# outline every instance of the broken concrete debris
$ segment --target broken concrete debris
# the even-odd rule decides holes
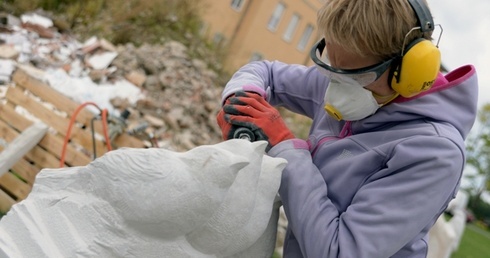
[[[208,68],[205,62],[190,57],[185,46],[179,42],[171,41],[163,45],[151,45],[147,44],[137,47],[131,44],[115,46],[107,40],[94,36],[82,42],[71,35],[57,29],[50,18],[36,13],[23,14],[20,18],[10,15],[1,15],[0,32],[0,88],[12,87],[11,76],[15,69],[25,69],[31,76],[43,81],[79,103],[86,101],[92,101],[116,115],[127,108],[131,113],[127,122],[129,132],[142,128],[158,140],[159,146],[179,151],[187,150],[203,144],[213,144],[221,141],[221,134],[214,118],[219,109],[220,95],[222,88],[216,82],[218,77],[216,73]]]

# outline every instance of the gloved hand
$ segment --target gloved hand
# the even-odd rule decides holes
[[[233,125],[226,121],[225,120],[225,113],[223,109],[222,107],[221,109],[218,113],[216,119],[217,119],[217,123],[218,125],[221,129],[223,140],[233,139],[233,133],[232,126]],[[233,97],[233,95],[227,98],[224,105],[226,105],[230,104],[230,97]]]
[[[225,113],[225,121],[235,126],[248,128],[254,132],[257,140],[266,140],[269,144],[269,149],[272,147],[285,140],[295,138],[289,129],[288,129],[279,113],[279,111],[273,107],[261,96],[257,94],[240,91],[235,93],[235,96],[228,99],[230,102],[224,105],[223,109]]]
[[[225,113],[223,109],[223,107],[218,113],[216,118],[218,126],[221,128],[223,141],[224,140],[226,140],[236,138],[234,135],[237,129],[240,129],[240,127],[234,126],[225,120]],[[235,96],[235,94],[233,94],[228,97],[225,101],[224,105],[230,104],[230,98]],[[251,94],[260,96],[259,94],[254,92],[250,92]],[[255,137],[257,136],[253,136],[253,140],[260,140]]]

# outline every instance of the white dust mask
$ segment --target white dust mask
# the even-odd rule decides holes
[[[325,102],[325,110],[333,117],[338,120],[353,121],[359,120],[371,115],[374,114],[381,105],[378,104],[371,91],[367,90],[352,80],[340,82],[335,79],[331,79],[326,92],[324,100]]]

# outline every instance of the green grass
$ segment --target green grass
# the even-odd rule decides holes
[[[456,252],[452,254],[451,258],[486,258],[490,257],[490,232],[482,229],[472,224],[467,224],[461,240],[460,246]]]

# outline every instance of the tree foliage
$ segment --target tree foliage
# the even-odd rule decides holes
[[[469,189],[465,189],[471,194],[470,203],[471,209],[476,209],[481,203],[481,197],[484,192],[490,190],[490,104],[486,104],[479,110],[478,117],[478,121],[473,134],[468,138],[466,150],[467,150],[467,164],[473,168],[476,173],[467,176],[471,184]]]

